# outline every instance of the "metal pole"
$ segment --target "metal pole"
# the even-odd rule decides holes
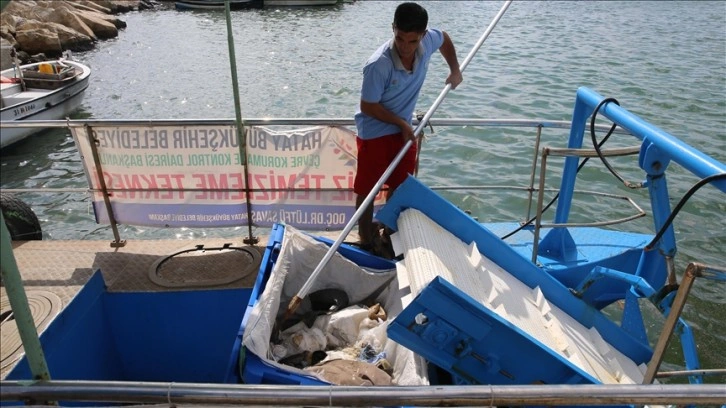
[[[683,384],[623,385],[601,384],[559,385],[527,385],[511,386],[489,385],[451,386],[380,386],[375,387],[225,384],[165,383],[98,381],[52,381],[31,383],[20,381],[1,381],[0,385],[2,401],[38,400],[47,399],[78,402],[84,401],[125,403],[196,404],[288,406],[395,406],[401,405],[424,406],[502,406],[523,405],[576,406],[628,404],[726,404],[726,388],[721,384]]]
[[[545,179],[547,160],[550,150],[550,149],[546,147],[542,149],[542,153],[541,167],[539,177],[539,184],[537,202],[537,208],[535,218],[535,223],[532,254],[531,261],[533,264],[537,265],[537,259],[539,243],[539,236],[542,226],[542,216],[544,204],[545,183]]]
[[[0,256],[0,271],[14,318],[30,369],[34,379],[49,380],[50,375],[38,334],[17,264],[12,249],[11,237],[4,220],[4,217],[0,211]]]
[[[84,127],[89,145],[91,148],[96,174],[103,198],[105,207],[107,213],[114,237],[114,241],[109,245],[113,248],[125,247],[127,241],[120,239],[118,227],[110,199],[110,195],[105,180],[98,150],[98,141],[93,134],[93,131],[90,125],[86,124]]]
[[[228,43],[231,73],[236,121],[236,127],[240,157],[240,161],[244,169],[245,190],[248,230],[248,238],[243,241],[247,244],[256,244],[259,240],[253,236],[252,228],[251,199],[249,187],[249,176],[246,149],[246,139],[244,135],[244,123],[242,119],[236,65],[236,60],[231,22],[231,17],[229,0],[225,0],[226,25],[228,36]]]
[[[655,347],[651,360],[648,364],[643,380],[643,384],[651,384],[656,377],[670,340],[671,335],[675,329],[684,307],[691,289],[696,278],[702,276],[702,271],[706,270],[710,267],[697,263],[690,263],[687,267],[666,319]]]
[[[655,378],[673,378],[678,377],[701,376],[726,376],[726,369],[698,369],[696,370],[684,370],[661,372],[656,373]]]
[[[531,217],[532,200],[533,200],[534,185],[538,160],[540,141],[541,143],[542,130],[542,126],[538,126],[534,149],[534,154],[530,177],[528,196],[528,206],[527,210],[526,215],[522,224],[528,223]]]
[[[338,238],[331,246],[328,251],[308,279],[295,296],[290,301],[286,314],[286,318],[290,316],[297,308],[303,299],[308,293],[317,276],[327,264],[344,240],[350,232],[365,210],[373,201],[380,189],[402,159],[412,144],[412,140],[408,140],[370,192],[346,225]],[[467,66],[500,19],[513,0],[507,0],[465,59],[460,65],[460,70],[462,74]],[[422,119],[414,131],[414,136],[418,135],[451,89],[451,84],[447,84]]]
[[[23,75],[22,68],[17,56],[17,52],[14,47],[12,48],[11,49],[11,56],[13,59],[14,68],[17,69],[17,76],[20,80],[21,86],[22,91],[27,91],[26,83],[25,83]]]

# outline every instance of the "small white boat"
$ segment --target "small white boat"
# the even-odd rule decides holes
[[[225,0],[181,0],[175,2],[175,5],[178,10],[225,10]],[[256,7],[260,7],[262,4],[262,0],[230,0],[230,10],[235,10]]]
[[[264,6],[281,7],[313,6],[328,6],[337,4],[339,0],[264,0]]]
[[[2,79],[0,85],[0,121],[5,122],[25,120],[52,120],[64,118],[78,108],[81,104],[84,90],[88,87],[88,82],[90,75],[90,68],[80,63],[66,60],[56,60],[19,66],[21,69],[11,68],[0,72]],[[3,130],[0,134],[0,149],[13,144],[42,129],[38,128],[11,128]]]

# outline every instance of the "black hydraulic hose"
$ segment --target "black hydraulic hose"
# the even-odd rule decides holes
[[[704,185],[720,179],[726,179],[726,173],[721,173],[713,175],[704,178],[692,186],[679,202],[651,242],[645,247],[645,251],[649,251],[653,249],[657,243],[671,224],[681,209],[694,193]]]
[[[591,137],[596,147],[595,149],[598,153],[598,156],[603,159],[600,149],[613,133],[617,126],[616,124],[613,124],[604,138],[598,143],[596,142],[595,129],[595,118],[599,110],[605,103],[612,102],[620,106],[619,102],[614,98],[606,98],[599,103],[595,109],[591,119],[590,126]],[[499,239],[504,240],[515,234],[536,220],[536,217],[533,217],[514,230]],[[557,200],[559,197],[559,193],[557,193],[548,204],[543,207],[542,213],[546,212]],[[580,171],[588,161],[590,157],[586,157],[578,166],[576,173]]]
[[[642,187],[642,183],[633,183],[625,180],[610,164],[600,150],[602,143],[598,144],[595,133],[595,119],[601,106],[608,102],[614,102],[619,105],[615,99],[610,98],[606,98],[598,104],[594,112],[590,123],[591,137],[594,149],[602,162],[609,171],[614,176],[627,187],[633,189]],[[616,124],[613,124],[611,131],[615,128]]]

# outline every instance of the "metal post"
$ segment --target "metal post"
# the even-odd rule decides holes
[[[534,186],[534,182],[535,178],[539,152],[539,148],[541,140],[542,130],[542,125],[540,124],[537,128],[537,134],[534,149],[534,154],[530,177],[530,180],[528,194],[528,204],[527,213],[523,224],[528,222],[531,217],[531,212],[533,196]]]
[[[93,132],[90,125],[86,124],[84,127],[92,152],[96,174],[101,192],[103,196],[104,203],[114,237],[114,241],[109,246],[116,248],[125,246],[126,242],[125,240],[121,240],[113,210],[110,200],[109,195],[103,174],[102,167],[98,151],[98,140],[93,136]]]
[[[413,386],[378,386],[374,387],[344,386],[222,384],[171,383],[165,382],[75,381],[53,381],[30,384],[18,381],[1,381],[2,401],[15,401],[31,398],[52,398],[57,400],[78,402],[153,403],[171,406],[175,404],[191,404],[241,406],[249,405],[278,406],[397,406],[401,405],[422,406],[577,406],[639,404],[698,404],[703,406],[726,403],[726,388],[721,384],[658,384],[646,385],[630,384],[626,385],[604,384],[521,385]]]
[[[244,123],[241,116],[241,112],[235,53],[234,43],[231,22],[231,17],[229,0],[225,0],[226,25],[227,29],[230,64],[236,120],[236,127],[241,164],[243,165],[244,169],[245,190],[248,230],[248,237],[242,242],[253,245],[258,243],[258,238],[253,236],[252,227],[251,198],[249,186],[249,175],[246,148],[246,141]]]
[[[22,343],[29,366],[34,379],[41,380],[50,380],[50,375],[38,334],[17,264],[12,249],[11,237],[0,211],[0,255],[0,267],[2,278]]]
[[[656,373],[655,378],[672,378],[679,377],[702,376],[726,376],[726,369],[698,369],[696,370],[685,370],[669,371],[665,372],[663,371]]]
[[[537,257],[539,249],[539,238],[542,225],[543,206],[545,187],[545,179],[547,159],[550,149],[546,147],[542,149],[542,154],[541,167],[539,177],[539,186],[537,202],[537,208],[535,218],[535,224],[533,242],[533,248],[531,260],[533,264],[537,265]]]
[[[702,271],[709,269],[705,265],[694,263],[690,263],[687,267],[665,322],[662,330],[655,347],[651,360],[648,364],[646,372],[643,379],[643,384],[651,384],[656,376],[673,332],[678,322],[686,302],[687,298],[696,278],[702,276]]]
[[[673,256],[665,256],[665,260],[667,273],[667,283],[670,285],[676,285],[677,281],[676,270]]]

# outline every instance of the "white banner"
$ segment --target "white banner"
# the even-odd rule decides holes
[[[354,133],[342,127],[316,127],[280,132],[261,127],[246,127],[247,178],[234,126],[132,126],[106,127],[100,126],[91,129],[98,151],[99,166],[116,221],[122,224],[165,227],[223,227],[248,225],[248,203],[252,225],[266,227],[278,222],[309,230],[342,229],[355,211],[355,195],[352,190],[356,167],[357,148]],[[74,128],[73,134],[82,157],[89,183],[95,192],[93,200],[97,223],[109,223],[100,180],[86,129]],[[379,193],[375,200],[376,207],[383,204],[383,194]]]

